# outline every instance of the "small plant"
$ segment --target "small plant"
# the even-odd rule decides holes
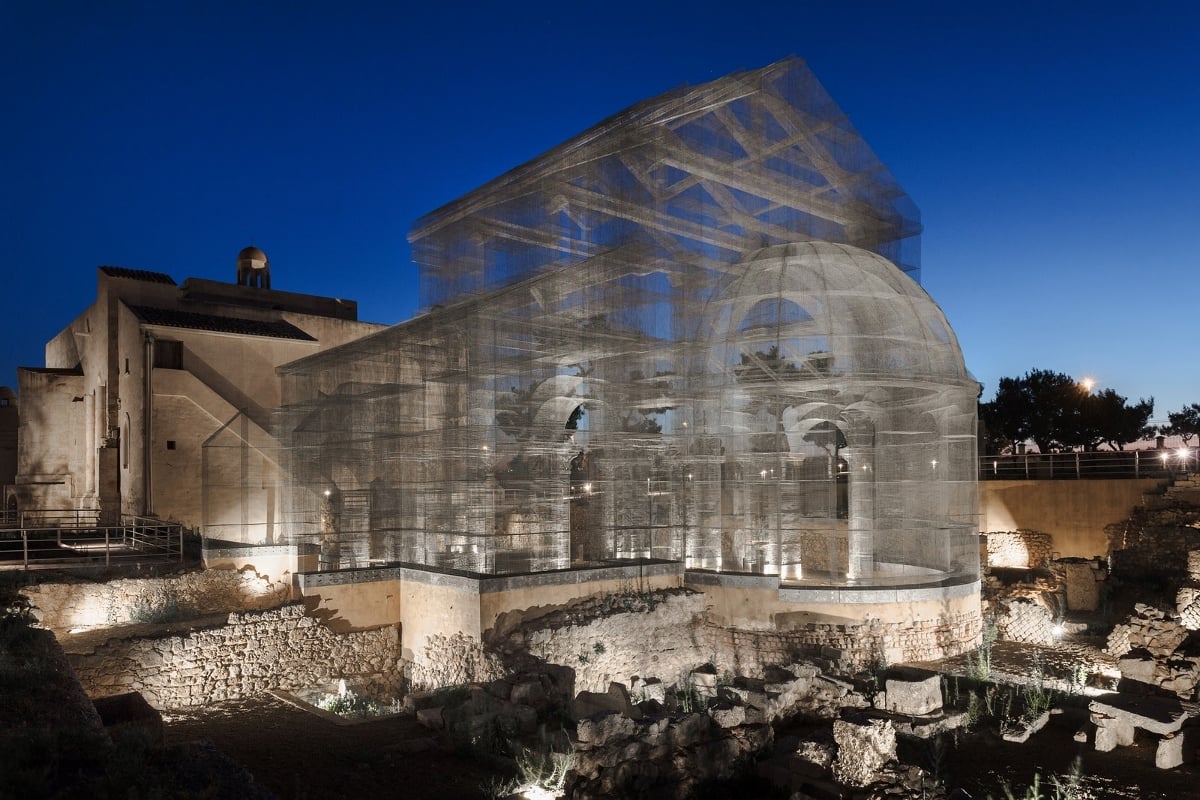
[[[486,800],[503,800],[510,797],[518,791],[519,785],[518,781],[514,779],[506,779],[496,776],[491,776],[480,785],[481,793]]]
[[[1055,694],[1053,690],[1046,686],[1044,665],[1040,653],[1036,653],[1027,676],[1031,680],[1022,686],[1021,692],[1024,708],[1023,720],[1031,723],[1051,708]]]
[[[606,650],[605,646],[602,642],[596,641],[593,646],[593,652],[597,655],[601,655],[605,654]]]
[[[534,787],[553,794],[561,794],[564,786],[567,773],[574,767],[574,752],[540,751],[524,749],[515,757],[519,776],[517,781],[519,789],[527,790]]]
[[[1037,719],[1052,706],[1054,698],[1054,691],[1042,685],[1030,685],[1023,688],[1024,713],[1023,717],[1028,722],[1032,722]]]
[[[966,712],[966,724],[968,728],[973,728],[977,726],[982,716],[982,705],[979,695],[975,692],[971,692],[968,696],[968,700]]]
[[[946,743],[946,735],[944,732],[936,735],[927,741],[927,752],[929,773],[936,785],[940,786],[945,785],[946,771],[948,760],[948,755]]]
[[[1077,757],[1073,762],[1069,773],[1064,776],[1052,775],[1047,785],[1043,785],[1043,781],[1040,773],[1035,773],[1032,784],[1022,793],[1016,793],[1007,781],[1002,784],[1003,800],[1082,800],[1085,796],[1082,780],[1083,776],[1081,759]]]
[[[941,681],[944,704],[951,708],[958,708],[961,697],[961,693],[958,678],[950,676],[943,676]]]
[[[589,663],[589,658],[588,654],[584,653],[580,653],[578,656],[578,661],[581,665],[585,665]]]
[[[1083,694],[1089,683],[1090,675],[1090,670],[1087,665],[1081,663],[1075,665],[1067,679],[1067,688],[1068,694],[1073,695]]]
[[[992,674],[992,649],[997,637],[997,628],[993,623],[989,623],[984,629],[980,646],[977,650],[967,656],[965,668],[968,676],[982,682],[990,681]]]
[[[400,701],[394,701],[390,704],[384,704],[358,695],[350,690],[333,694],[327,694],[315,702],[316,707],[339,716],[365,718],[395,714],[401,712],[401,705]]]

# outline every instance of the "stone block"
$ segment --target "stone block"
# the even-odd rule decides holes
[[[1102,574],[1096,569],[1093,560],[1065,560],[1061,562],[1064,572],[1067,606],[1069,611],[1096,611],[1100,604],[1100,581]]]
[[[1142,647],[1129,652],[1118,659],[1117,665],[1123,677],[1145,683],[1154,683],[1157,663],[1147,650]]]
[[[689,681],[693,690],[698,695],[702,697],[716,697],[718,688],[718,676],[714,673],[698,671],[693,671],[689,677]]]
[[[1110,720],[1165,736],[1179,731],[1189,715],[1179,700],[1171,698],[1115,694],[1093,700],[1088,705],[1094,722],[1101,724],[1098,720]]]
[[[666,702],[666,686],[659,679],[651,678],[642,683],[642,696],[644,701],[654,701],[663,704]]]
[[[599,714],[580,720],[576,727],[576,734],[578,743],[592,747],[600,747],[615,741],[631,737],[635,734],[637,727],[634,721],[618,713],[610,712],[603,714]]]
[[[1132,744],[1134,739],[1134,729],[1132,725],[1116,724],[1101,724],[1094,719],[1097,724],[1094,742],[1094,749],[1100,752],[1108,752],[1113,750],[1118,746],[1127,746]]]
[[[746,707],[742,705],[733,705],[725,703],[720,703],[711,707],[708,711],[711,718],[722,728],[733,728],[746,723]]]
[[[919,716],[936,712],[943,707],[940,677],[936,673],[923,679],[889,678],[885,681],[885,709],[896,714]]]
[[[791,760],[790,765],[793,771],[802,776],[818,778],[828,776],[834,757],[834,748],[830,745],[819,742],[805,741],[800,743]]]
[[[94,705],[106,730],[113,739],[118,742],[124,736],[131,733],[144,737],[147,741],[162,744],[164,740],[164,728],[161,714],[147,702],[140,692],[130,692],[122,694],[96,699]]]
[[[839,720],[833,722],[833,733],[838,749],[837,758],[833,765],[833,774],[838,781],[851,786],[864,787],[877,780],[885,764],[895,759],[897,743],[895,730],[891,722],[886,720]]]
[[[416,718],[418,722],[424,726],[433,730],[442,730],[444,726],[443,708],[439,706],[418,709],[416,712]]]
[[[512,685],[509,700],[514,703],[539,708],[543,707],[549,702],[544,688],[539,680],[525,680]]]
[[[1005,741],[1017,743],[1024,743],[1035,733],[1041,730],[1048,723],[1051,712],[1047,711],[1031,722],[1027,723],[1023,721],[1014,729],[1003,732],[1002,737]]]
[[[1186,735],[1183,730],[1175,734],[1167,736],[1159,740],[1156,751],[1155,760],[1156,767],[1162,769],[1170,769],[1182,765],[1185,759],[1185,741]]]

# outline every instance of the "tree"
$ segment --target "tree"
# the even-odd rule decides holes
[[[1076,381],[1063,373],[1034,369],[1019,378],[1000,378],[995,399],[981,406],[980,413],[989,432],[996,437],[1002,437],[1014,446],[1031,438],[1041,452],[1048,452],[1055,447],[1066,446],[1064,434],[1072,428],[1071,419],[1084,392]]]
[[[1200,404],[1193,403],[1183,407],[1177,412],[1168,412],[1169,424],[1160,431],[1165,435],[1178,435],[1186,448],[1192,438],[1200,435]]]
[[[1153,398],[1141,399],[1132,406],[1112,388],[1093,394],[1074,379],[1063,373],[1034,369],[1019,378],[1001,378],[994,400],[980,405],[980,418],[986,433],[988,445],[999,449],[1032,439],[1042,453],[1056,448],[1093,450],[1103,443],[1115,449],[1122,449],[1124,444],[1144,438],[1154,432],[1148,424],[1154,405]]]
[[[1122,450],[1124,444],[1147,438],[1154,433],[1154,428],[1147,423],[1154,410],[1154,397],[1147,399],[1140,398],[1137,404],[1128,405],[1126,399],[1110,388],[1102,392],[1085,395],[1080,410],[1078,444],[1086,449],[1095,449],[1101,442],[1116,450]]]

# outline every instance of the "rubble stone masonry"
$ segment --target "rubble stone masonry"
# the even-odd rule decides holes
[[[303,605],[289,605],[274,610],[230,614],[225,626],[157,638],[113,639],[87,653],[68,656],[86,692],[94,698],[134,691],[140,692],[152,706],[161,709],[180,708],[251,696],[272,689],[291,691],[330,687],[343,677],[349,684],[377,695],[386,695],[388,688],[398,689],[399,632],[397,626],[340,634],[333,633],[317,619],[304,615]]]

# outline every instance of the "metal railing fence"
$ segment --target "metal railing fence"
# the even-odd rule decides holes
[[[1056,480],[1142,478],[1167,478],[1196,470],[1200,448],[1191,448],[1049,453],[1022,453],[1010,455],[989,455],[980,458],[979,480]]]
[[[184,560],[183,530],[180,524],[145,517],[123,516],[119,525],[99,526],[96,512],[64,510],[41,510],[34,512],[8,512],[0,522],[0,567],[31,569],[59,568],[67,566],[115,566],[125,563]]]

